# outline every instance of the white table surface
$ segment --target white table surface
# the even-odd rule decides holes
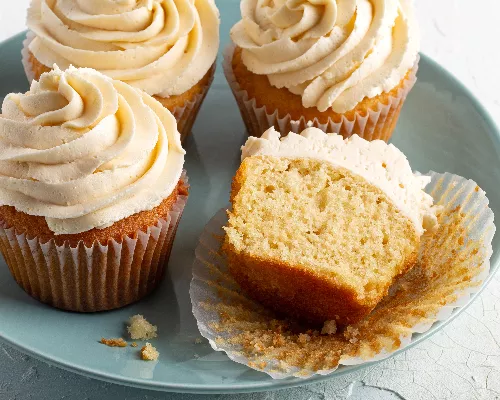
[[[365,400],[412,400],[443,399],[463,400],[478,399],[500,399],[500,276],[497,276],[474,304],[453,322],[426,342],[374,367],[323,383],[274,392],[239,395],[221,395],[207,396],[168,394],[132,389],[85,378],[47,365],[0,344],[0,400],[54,400],[67,399],[110,400],[204,399],[239,400],[329,400],[338,399]],[[500,126],[500,72],[500,53],[497,41],[500,37],[500,2],[496,0],[416,0],[422,35],[422,51],[433,58],[459,78],[481,100]],[[0,0],[0,41],[25,29],[25,12],[30,0]]]

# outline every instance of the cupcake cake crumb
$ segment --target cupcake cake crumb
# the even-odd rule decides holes
[[[105,345],[109,347],[127,347],[127,342],[122,338],[112,338],[110,339],[102,338],[100,342],[100,343]]]
[[[321,331],[321,334],[325,335],[336,334],[337,330],[337,325],[335,320],[329,320],[325,322]]]
[[[203,342],[201,338],[196,338],[194,342],[196,344],[202,344],[202,342]]]
[[[127,329],[131,339],[137,340],[137,339],[141,340],[145,340],[152,339],[157,337],[157,326],[153,325],[146,320],[142,315],[133,315],[129,320],[129,325]]]
[[[135,348],[139,346],[138,345],[136,342],[133,342],[131,345],[131,347]]]
[[[311,336],[307,334],[299,334],[299,335],[298,339],[299,343],[304,344],[310,341],[311,340]]]
[[[141,350],[141,359],[145,361],[155,361],[159,359],[160,354],[155,347],[150,344],[151,343],[146,343],[146,344]]]

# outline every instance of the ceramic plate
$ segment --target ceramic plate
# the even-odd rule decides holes
[[[330,376],[306,380],[298,379],[273,380],[268,376],[230,361],[224,354],[214,352],[205,340],[201,345],[194,342],[199,336],[188,293],[195,246],[205,224],[227,202],[231,179],[239,163],[239,148],[245,140],[244,128],[237,108],[219,65],[216,79],[200,113],[192,135],[186,144],[188,173],[192,187],[189,201],[179,228],[169,266],[169,272],[162,286],[152,295],[138,304],[113,312],[85,315],[62,312],[43,305],[27,296],[16,284],[2,259],[0,263],[0,339],[23,351],[57,366],[98,379],[152,390],[205,393],[226,393],[260,391],[289,387],[335,377],[359,367],[342,367]],[[500,134],[482,107],[460,83],[427,57],[422,56],[416,85],[405,104],[393,141],[408,157],[414,169],[424,172],[431,170],[442,172],[447,171],[473,179],[487,192],[492,210],[500,216],[500,188],[496,178],[500,176]],[[153,342],[162,355],[159,363],[147,363],[139,360],[136,348],[114,349],[97,344],[101,337],[117,337],[125,335],[123,323],[138,312],[159,326],[160,337]],[[0,44],[0,100],[9,92],[27,91],[28,86],[20,61],[22,34]],[[229,29],[239,16],[238,1],[219,1],[223,23],[221,29],[223,47],[227,42]],[[420,342],[440,329],[455,316],[456,312],[449,320],[435,325],[424,335],[414,335],[413,345]],[[498,266],[500,235],[496,235],[493,243],[492,274]]]

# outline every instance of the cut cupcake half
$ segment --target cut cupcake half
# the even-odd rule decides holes
[[[310,128],[298,135],[291,133],[282,140],[272,128],[261,139],[251,138],[243,148],[243,162],[234,179],[231,197],[232,204],[224,247],[231,274],[248,294],[265,305],[289,316],[316,323],[334,320],[343,325],[357,322],[373,310],[388,291],[395,278],[410,269],[417,260],[421,235],[437,223],[431,197],[422,190],[428,179],[414,175],[404,155],[393,146],[380,141],[368,142],[356,136],[346,141],[340,135],[328,135],[315,128]]]

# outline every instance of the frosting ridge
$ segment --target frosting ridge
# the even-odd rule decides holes
[[[242,0],[241,7],[242,19],[231,29],[231,37],[235,44],[242,48],[242,61],[251,72],[267,76],[271,85],[280,88],[286,88],[293,93],[302,96],[303,107],[317,107],[321,112],[331,108],[334,112],[343,113],[350,110],[366,97],[371,98],[395,88],[415,63],[418,57],[419,37],[417,25],[410,0]]]
[[[45,217],[49,228],[56,234],[75,234],[95,228],[104,228],[135,213],[153,209],[172,193],[181,176],[185,155],[173,115],[150,96],[119,81],[115,81],[91,69],[79,69],[72,67],[63,72],[55,65],[54,70],[42,75],[39,81],[33,81],[30,90],[24,94],[9,94],[4,100],[0,117],[0,205],[8,205],[28,214]]]
[[[242,160],[251,156],[269,156],[295,158],[312,158],[322,160],[343,168],[347,169],[360,176],[383,191],[393,201],[394,205],[412,221],[417,232],[421,235],[426,231],[432,231],[437,224],[436,209],[433,205],[433,198],[422,190],[431,181],[430,177],[413,174],[408,161],[403,153],[392,144],[388,144],[381,140],[367,141],[354,134],[347,140],[337,134],[327,134],[317,128],[312,127],[306,129],[299,134],[291,132],[286,136],[280,138],[280,134],[272,128],[268,129],[260,138],[250,137],[242,148]]]
[[[178,95],[188,90],[203,78],[215,61],[219,45],[219,14],[214,0],[129,0],[123,1],[103,0],[33,0],[28,12],[27,25],[36,36],[28,48],[39,62],[51,68],[55,62],[63,71],[71,65],[95,69],[114,79],[123,81],[152,95],[163,97]]]

